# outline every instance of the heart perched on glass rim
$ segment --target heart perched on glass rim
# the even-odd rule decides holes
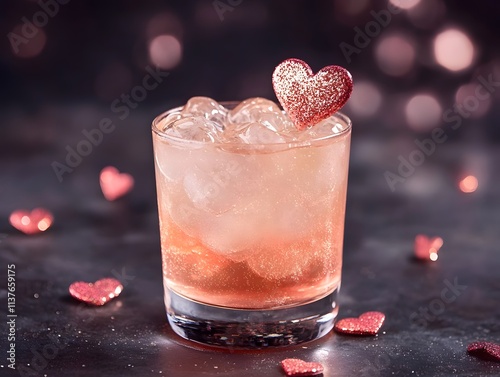
[[[280,103],[298,129],[304,129],[317,123],[331,116],[344,106],[353,91],[353,83],[351,74],[344,68],[336,65],[326,66],[315,74],[306,62],[293,58],[284,61],[275,68],[272,78],[274,91]]]

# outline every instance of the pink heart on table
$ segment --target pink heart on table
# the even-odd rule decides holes
[[[443,239],[439,237],[430,238],[424,235],[420,234],[415,237],[414,249],[415,257],[419,259],[428,261],[430,260],[435,262],[438,258],[438,250],[442,247],[443,243]]]
[[[469,344],[467,348],[467,352],[472,355],[483,359],[492,361],[496,361],[500,362],[500,345],[495,343],[487,342],[474,342]]]
[[[26,234],[34,234],[45,231],[52,225],[53,221],[53,215],[47,210],[43,208],[36,208],[31,211],[27,210],[16,210],[12,212],[9,218],[11,225],[22,232]]]
[[[124,195],[130,191],[134,185],[134,181],[133,177],[129,174],[125,173],[120,173],[115,167],[109,166],[101,170],[100,176],[100,185],[104,196],[108,201],[113,201]]]
[[[69,290],[70,294],[75,298],[88,304],[98,306],[102,306],[120,294],[123,289],[123,285],[118,280],[111,278],[105,278],[99,280],[94,283],[80,282],[75,282],[70,285]]]
[[[385,315],[380,312],[373,311],[364,313],[357,318],[345,318],[337,321],[334,327],[335,331],[340,333],[358,335],[376,335],[381,327],[385,319]]]
[[[303,129],[312,126],[334,114],[344,105],[351,95],[353,87],[352,77],[348,71],[342,67],[333,65],[322,68],[318,73],[314,74],[308,64],[298,59],[287,59],[278,65],[273,72],[272,80],[275,93],[282,106],[298,129]]]
[[[287,376],[315,376],[323,373],[323,367],[320,363],[312,362],[306,362],[300,359],[285,359],[281,361],[281,365]]]

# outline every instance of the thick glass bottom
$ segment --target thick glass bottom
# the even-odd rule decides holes
[[[313,340],[322,337],[332,330],[334,321],[338,311],[337,300],[338,288],[328,295],[316,301],[302,305],[283,309],[263,310],[245,310],[217,307],[192,301],[166,288],[165,296],[168,320],[174,332],[186,339],[209,345],[233,348],[250,349],[293,345]]]

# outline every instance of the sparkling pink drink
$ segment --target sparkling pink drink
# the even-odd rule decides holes
[[[327,328],[318,329],[318,319],[326,316],[332,324],[336,313],[336,294],[340,285],[350,134],[350,120],[338,113],[309,130],[299,132],[280,109],[270,101],[259,99],[247,100],[237,106],[231,104],[224,107],[206,98],[195,98],[182,108],[172,110],[158,117],[154,122],[153,131],[164,280],[167,310],[172,328],[185,337],[211,344],[252,346],[256,339],[268,339],[270,334],[280,333],[283,344],[302,342],[289,327],[278,332],[279,312],[283,323],[301,322],[312,333],[306,336],[312,339]],[[312,311],[317,311],[314,324],[306,323]],[[216,324],[222,329],[216,335],[209,332]],[[193,328],[192,321],[202,325],[197,333]],[[234,322],[240,335],[234,334]],[[244,320],[250,315],[253,321]]]

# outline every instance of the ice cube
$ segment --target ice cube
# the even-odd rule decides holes
[[[183,148],[159,140],[155,140],[155,157],[157,166],[162,175],[168,181],[172,182],[181,180],[189,166],[186,159],[187,151]]]
[[[210,211],[196,208],[183,195],[176,197],[176,201],[180,201],[181,203],[172,204],[169,209],[172,220],[187,234],[200,242],[204,246],[208,248],[218,255],[227,256],[234,260],[240,261],[249,257],[245,251],[255,249],[260,240],[258,235],[265,231],[265,222],[262,221],[262,216],[257,211],[250,209],[234,208],[220,214],[215,214]]]
[[[233,202],[225,199],[224,192],[224,187],[220,182],[227,180],[231,180],[231,176],[223,170],[217,171],[206,171],[196,168],[186,174],[183,181],[186,194],[193,204],[195,208],[210,212],[216,214],[224,213],[234,206]]]
[[[199,230],[202,222],[205,217],[205,212],[195,208],[187,199],[183,193],[172,191],[169,198],[167,198],[168,202],[167,209],[173,222],[189,236],[199,239]]]
[[[229,112],[227,119],[229,123],[261,123],[271,130],[280,132],[293,127],[292,123],[283,113],[276,103],[266,99],[257,97],[245,100]]]
[[[183,108],[181,112],[182,116],[200,116],[210,120],[216,123],[218,127],[222,130],[228,111],[225,107],[221,105],[216,101],[208,97],[203,97],[192,97],[186,104]]]
[[[190,157],[191,168],[186,169],[183,182],[184,190],[194,207],[215,214],[219,214],[227,211],[231,208],[245,205],[247,199],[252,193],[257,191],[258,183],[248,182],[248,177],[258,174],[257,166],[254,161],[256,156],[250,155],[240,155],[232,153],[228,153],[216,148],[205,148],[192,151]]]
[[[218,133],[220,132],[217,124],[201,116],[192,116],[194,117],[181,118],[172,122],[164,130],[164,134],[185,140],[199,141],[204,142],[214,142],[219,140]]]
[[[256,121],[259,121],[259,117],[263,114],[276,113],[281,113],[280,108],[273,102],[264,98],[254,97],[243,101],[230,111],[228,115],[228,120],[232,123],[244,123]]]
[[[210,279],[221,273],[228,263],[226,259],[212,252],[201,245],[198,240],[186,235],[186,233],[173,223],[168,221],[162,224],[160,235],[168,235],[168,237],[162,237],[161,243],[163,251],[169,255],[168,261],[175,260],[175,263],[169,263],[165,257],[163,260],[163,272],[168,276],[179,276],[200,282],[206,279]],[[188,289],[185,285],[183,288]]]
[[[239,129],[238,138],[245,143],[250,144],[268,144],[285,143],[285,138],[275,131],[271,129],[260,123],[251,123]]]
[[[261,215],[255,211],[246,211],[240,212],[234,211],[230,211],[217,216],[206,217],[205,227],[200,233],[202,242],[215,252],[237,261],[241,261],[253,257],[254,250],[258,249],[261,240],[259,235],[266,231],[264,222]]]
[[[315,205],[300,198],[297,200],[293,200],[284,201],[278,206],[273,224],[272,225],[274,234],[279,235],[290,240],[303,237],[311,230],[314,224],[320,220],[314,216],[318,213],[325,212],[323,207],[323,211],[318,211]]]
[[[184,117],[180,112],[171,112],[173,113],[169,113],[166,117],[161,120],[162,123],[160,129],[163,130],[168,127],[169,124]]]
[[[335,119],[336,118],[331,117],[321,121],[315,125],[307,129],[300,133],[299,138],[301,140],[310,140],[326,138],[339,133],[343,131],[346,126]]]

